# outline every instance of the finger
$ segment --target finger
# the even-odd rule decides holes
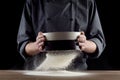
[[[43,48],[41,47],[43,46],[41,46],[37,49],[41,52]]]
[[[79,46],[82,52],[83,51],[85,50],[85,43],[79,43]]]
[[[37,40],[36,43],[38,44],[45,41],[45,38],[41,38]]]
[[[36,38],[36,40],[40,38],[43,38],[44,36],[42,32],[39,32]]]
[[[43,46],[44,46],[44,42],[40,42],[38,45],[38,47]]]
[[[43,35],[43,33],[42,32],[38,32],[38,35]]]
[[[86,44],[84,43],[80,43],[79,41],[79,46],[84,46]]]
[[[78,38],[78,42],[80,42],[84,43],[86,41],[86,37],[84,36]]]
[[[44,42],[42,42],[38,44],[37,45],[38,50],[42,50],[44,45]]]
[[[41,35],[37,36],[36,40],[43,38],[44,38],[44,35]]]
[[[80,37],[81,33],[80,31],[80,33],[77,37],[77,39]]]
[[[84,31],[81,31],[79,36],[77,38],[84,36],[85,36],[85,35]]]
[[[80,35],[85,35],[84,31],[82,31],[81,30]]]

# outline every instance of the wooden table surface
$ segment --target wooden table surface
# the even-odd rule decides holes
[[[26,71],[22,70],[24,71],[20,70],[0,70],[0,80],[120,80],[120,71],[107,71],[109,70],[105,71],[86,71],[72,72],[52,71],[45,72],[44,70],[43,72],[37,71]]]

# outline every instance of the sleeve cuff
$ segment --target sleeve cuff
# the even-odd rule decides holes
[[[30,58],[30,56],[26,54],[25,50],[25,46],[28,45],[26,44],[30,42],[28,40],[26,43],[25,41],[21,47],[20,52],[20,53],[24,60],[26,60],[29,56]]]

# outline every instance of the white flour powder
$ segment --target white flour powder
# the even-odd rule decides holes
[[[61,71],[25,71],[24,74],[26,75],[39,76],[43,76],[47,77],[45,76],[57,77],[64,77],[65,80],[66,80],[65,77],[71,77],[84,76],[93,75],[90,73],[80,71],[82,72],[78,71],[80,72],[67,71],[63,70]],[[63,79],[64,78],[62,78],[62,79]]]
[[[50,70],[56,70],[63,69],[67,68],[78,55],[80,55],[80,52],[79,51],[71,50],[65,50],[67,51],[63,50],[65,51],[55,51],[51,52],[53,51],[47,53],[46,56],[46,58],[43,62],[43,63],[38,66],[35,70],[45,70],[43,71]]]

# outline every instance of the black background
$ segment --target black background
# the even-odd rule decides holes
[[[110,69],[115,70],[119,70],[120,68],[120,61],[119,42],[120,44],[119,39],[120,41],[119,36],[120,38],[119,33],[119,10],[118,3],[113,1],[107,0],[96,0],[97,5],[99,14],[101,21],[101,22],[105,36],[106,40],[106,44],[107,44],[106,48],[103,53],[100,57],[101,58],[96,59],[88,60],[88,65],[89,65],[88,69],[91,70],[95,69],[98,70],[108,70]],[[17,66],[17,69],[21,69],[21,67],[24,61],[23,60],[17,51],[17,45],[16,41],[17,37],[17,33],[21,16],[23,7],[25,0],[7,0],[9,1],[1,2],[0,19],[1,26],[0,33],[0,43],[1,41],[0,48],[0,69],[15,69]]]

